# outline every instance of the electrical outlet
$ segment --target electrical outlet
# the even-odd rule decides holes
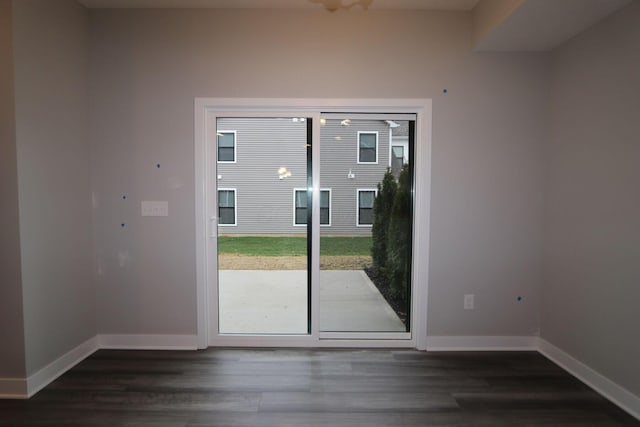
[[[470,310],[474,309],[474,294],[465,294],[464,297],[464,309],[466,310]]]

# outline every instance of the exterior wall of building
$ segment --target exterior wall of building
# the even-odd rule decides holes
[[[289,118],[220,118],[217,124],[218,133],[235,133],[235,157],[231,162],[217,161],[218,190],[235,190],[236,224],[219,224],[219,234],[305,234],[307,228],[302,224],[295,224],[295,189],[304,190],[306,186],[307,165],[306,146],[306,122]],[[375,190],[389,165],[389,151],[390,125],[382,120],[356,120],[344,125],[341,120],[331,119],[322,125],[321,131],[320,188],[330,191],[330,207],[329,224],[323,224],[321,228],[323,235],[369,235],[372,227],[358,224],[358,190]],[[363,132],[377,135],[377,162],[358,162],[358,135]]]
[[[320,182],[321,188],[331,188],[332,198],[332,227],[321,227],[321,233],[325,235],[336,234],[346,234],[369,235],[371,231],[371,226],[357,226],[357,190],[375,190],[382,179],[389,164],[389,126],[385,121],[377,120],[353,120],[349,126],[343,126],[340,120],[329,120],[321,127]],[[377,132],[377,164],[358,163],[358,132]]]
[[[218,132],[234,131],[236,135],[236,154],[234,163],[217,162],[218,189],[236,190],[236,225],[218,225],[219,234],[261,234],[306,233],[306,227],[294,227],[293,208],[294,188],[305,188],[307,177],[307,149],[306,144],[307,126],[306,122],[294,121],[290,118],[277,119],[251,118],[223,118],[218,120],[217,126]],[[280,178],[279,169],[284,167],[292,176]]]

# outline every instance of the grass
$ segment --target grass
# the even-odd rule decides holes
[[[256,236],[218,236],[218,254],[233,254],[249,256],[305,256],[307,252],[307,237],[287,236],[272,237]],[[372,238],[368,236],[346,237],[321,237],[320,248],[321,256],[337,256],[360,255],[369,256],[371,252]]]

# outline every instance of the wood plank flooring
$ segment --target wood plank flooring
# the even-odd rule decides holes
[[[406,350],[208,349],[203,351],[99,351],[69,371],[29,400],[0,400],[0,426],[153,426],[182,427],[229,426],[554,426],[639,426],[640,423],[536,352],[516,352],[428,353]]]

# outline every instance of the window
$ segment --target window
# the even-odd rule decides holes
[[[397,177],[398,177],[401,170],[405,162],[405,147],[401,145],[395,145],[391,147],[392,152],[390,163],[392,174]]]
[[[307,208],[308,204],[307,199],[307,190],[294,190],[295,194],[295,199],[294,225],[306,225],[307,221]]]
[[[378,136],[378,132],[358,132],[358,150],[357,163],[378,163],[377,146]]]
[[[330,216],[330,190],[320,190],[320,225],[331,225]]]
[[[218,189],[218,225],[231,226],[236,226],[236,193],[235,189]]]
[[[236,159],[235,151],[236,131],[217,131],[217,161],[223,163],[235,163]]]
[[[307,225],[307,190],[303,189],[294,189],[294,225]],[[331,195],[331,189],[320,189],[320,225],[331,225],[330,205]]]
[[[374,201],[377,193],[377,189],[366,189],[360,190],[360,188],[357,192],[357,226],[371,226],[373,223],[373,211]]]

